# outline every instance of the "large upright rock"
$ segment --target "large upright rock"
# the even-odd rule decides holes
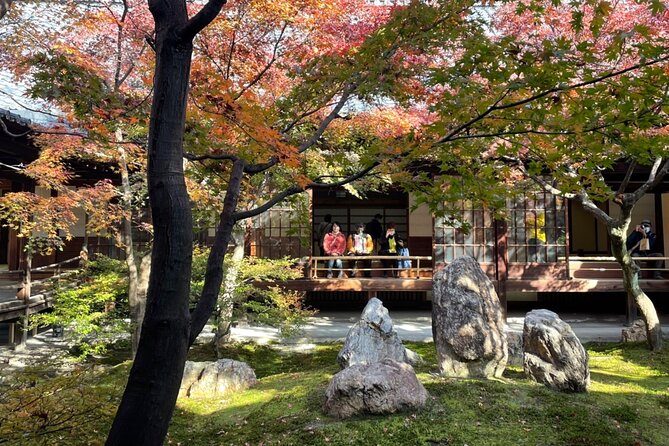
[[[466,377],[500,377],[506,366],[508,355],[503,313],[497,295],[491,282],[473,257],[465,256],[457,259],[446,268],[434,275],[433,284],[432,327],[438,362],[441,373],[447,376]]]
[[[415,365],[421,359],[418,354],[405,348],[395,330],[387,309],[383,305],[379,299],[374,297],[369,300],[362,313],[361,318],[348,332],[344,345],[338,355],[337,360],[340,366],[344,368],[357,364],[368,364],[381,361],[386,358]]]
[[[324,411],[329,415],[341,418],[364,414],[388,414],[400,411],[420,408],[426,403],[427,393],[423,385],[419,382],[413,369],[409,364],[398,362],[391,359],[384,359],[383,361],[370,364],[359,364],[346,368],[335,375],[330,382],[326,391],[326,400],[324,404]]]
[[[215,362],[198,362],[186,361],[182,382],[179,393],[179,397],[203,398],[209,398],[219,396],[246,389],[252,386],[257,382],[255,374],[252,368],[246,363],[229,359],[220,359]]]
[[[524,364],[525,373],[534,380],[556,390],[566,392],[586,392],[590,379],[587,353],[569,325],[560,319],[554,312],[543,309],[530,311],[525,318],[523,334]]]

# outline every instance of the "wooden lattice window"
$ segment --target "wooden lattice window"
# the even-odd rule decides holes
[[[449,263],[458,257],[465,255],[473,256],[479,263],[494,263],[495,238],[493,213],[482,209],[475,209],[469,204],[463,202],[456,224],[448,224],[444,218],[435,218],[434,255],[435,261]],[[463,229],[463,223],[470,227],[468,231]]]
[[[529,192],[508,202],[508,262],[513,263],[554,263],[564,260],[566,253],[566,200],[544,191]]]

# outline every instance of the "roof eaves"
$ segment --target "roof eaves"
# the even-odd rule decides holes
[[[17,114],[4,109],[0,108],[0,118],[4,119],[4,120],[13,122],[22,126],[29,127],[31,123],[31,120],[23,117]]]

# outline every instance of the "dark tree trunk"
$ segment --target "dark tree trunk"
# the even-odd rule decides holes
[[[156,62],[153,98],[149,130],[147,177],[154,232],[154,239],[145,314],[138,349],[123,396],[107,440],[107,445],[162,445],[167,432],[181,383],[191,330],[188,306],[192,260],[192,217],[189,197],[185,185],[183,166],[183,141],[193,39],[220,11],[226,0],[211,0],[189,20],[185,0],[149,0],[149,8],[155,20],[155,40]]]
[[[126,388],[107,440],[107,445],[162,445],[173,411],[181,381],[188,347],[190,317],[188,308],[192,255],[192,220],[190,204],[184,180],[182,157],[185,116],[192,48],[192,40],[180,38],[179,30],[187,23],[186,3],[173,1],[150,5],[156,22],[156,63],[148,151],[148,179],[150,203],[154,227],[154,239],[151,270],[147,295],[147,303],[138,350],[131,370]]]

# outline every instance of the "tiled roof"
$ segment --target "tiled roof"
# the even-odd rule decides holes
[[[17,114],[11,112],[7,110],[0,108],[0,118],[1,118],[7,121],[11,121],[20,125],[29,126],[31,122],[29,119],[26,119]]]
[[[3,118],[9,119],[15,122],[27,125],[31,123],[48,126],[55,124],[57,120],[58,111],[42,101],[38,101],[28,98],[26,95],[27,88],[24,84],[15,81],[10,73],[5,70],[0,69],[0,108]]]

